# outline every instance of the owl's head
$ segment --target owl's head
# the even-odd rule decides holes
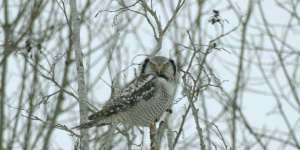
[[[166,58],[167,57],[157,56],[153,56],[144,60],[142,67],[141,73],[142,75],[146,75],[151,74],[169,78],[170,77],[175,77],[176,75],[176,65],[174,61],[174,60]]]

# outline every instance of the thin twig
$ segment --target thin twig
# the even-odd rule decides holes
[[[32,120],[40,121],[41,122],[45,125],[53,126],[54,127],[58,129],[66,131],[70,133],[70,136],[75,136],[79,138],[81,137],[81,136],[75,133],[70,129],[66,126],[61,124],[52,124],[45,121],[36,116],[32,115],[31,117],[23,115],[20,116],[22,116]],[[28,113],[27,110],[26,112]]]

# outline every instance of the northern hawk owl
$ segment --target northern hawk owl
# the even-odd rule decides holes
[[[75,127],[73,127],[78,129],[85,128],[89,128],[95,126],[101,126],[111,124],[119,124],[119,123],[132,125],[143,126],[147,126],[154,122],[154,121],[158,121],[163,114],[171,105],[176,86],[176,82],[177,68],[174,60],[170,59],[160,56],[153,56],[145,59],[142,65],[141,72],[139,76],[129,83],[119,92],[106,102],[102,109],[98,112],[92,114],[87,118],[91,121]]]

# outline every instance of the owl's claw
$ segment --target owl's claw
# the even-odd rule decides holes
[[[172,109],[166,109],[166,112],[170,112],[168,113],[172,114]]]

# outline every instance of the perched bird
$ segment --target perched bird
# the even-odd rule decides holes
[[[142,126],[147,126],[156,121],[158,121],[165,111],[171,106],[173,97],[175,91],[177,70],[175,62],[171,59],[166,58],[161,56],[154,56],[147,58],[143,61],[141,72],[139,76],[129,83],[119,92],[109,100],[106,103],[100,111],[92,114],[87,118],[92,121],[73,127],[77,129],[88,128],[95,126],[99,127],[100,126],[111,124],[117,124],[122,123],[122,124]]]

